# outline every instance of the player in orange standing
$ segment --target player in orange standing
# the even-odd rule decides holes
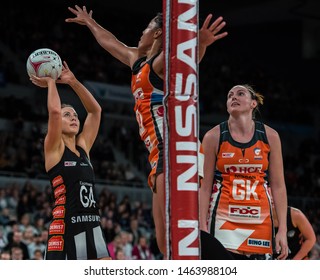
[[[85,6],[81,8],[78,5],[73,8],[67,8],[77,17],[66,19],[66,22],[72,22],[87,26],[99,44],[108,52],[121,62],[130,67],[132,74],[131,88],[135,101],[135,105],[134,109],[139,127],[139,131],[141,138],[149,152],[149,162],[152,169],[148,178],[148,183],[153,192],[153,215],[155,226],[157,243],[160,250],[166,259],[165,228],[165,212],[163,164],[163,99],[164,95],[163,90],[164,60],[163,44],[162,15],[160,13],[150,21],[147,27],[143,32],[137,47],[129,47],[120,41],[109,31],[100,26],[92,17],[92,11],[88,12]],[[201,60],[205,53],[207,46],[220,39],[226,36],[227,32],[219,33],[225,25],[222,17],[217,18],[212,24],[210,24],[213,15],[209,14],[199,32],[199,59]]]
[[[263,104],[263,96],[256,92],[250,85],[237,85],[230,90],[227,96],[227,110],[229,114],[228,120],[219,124],[207,132],[203,138],[204,160],[204,176],[200,191],[200,228],[214,236],[229,252],[236,259],[264,259],[264,256],[273,254],[273,248],[279,254],[277,259],[286,259],[288,252],[286,233],[287,233],[286,217],[287,213],[287,199],[283,168],[281,145],[280,137],[274,129],[260,122],[255,120],[255,113],[258,109],[258,106]],[[267,190],[269,182],[272,189],[275,207],[278,215],[278,231],[274,239],[272,213],[270,197]]]

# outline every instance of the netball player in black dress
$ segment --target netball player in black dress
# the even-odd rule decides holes
[[[47,105],[48,109],[48,129],[44,143],[45,168],[49,176],[52,188],[53,200],[52,220],[49,227],[49,234],[45,259],[50,260],[65,260],[110,259],[104,234],[101,229],[99,210],[95,192],[95,178],[89,155],[92,146],[98,133],[101,116],[101,107],[89,91],[78,81],[65,62],[60,78],[56,81],[49,77],[38,78],[33,75],[30,79],[35,85],[48,89]],[[80,124],[76,110],[70,105],[61,105],[56,83],[67,84],[72,88],[79,98],[87,112],[82,131],[79,134]]]

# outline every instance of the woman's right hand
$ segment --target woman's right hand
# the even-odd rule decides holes
[[[64,60],[61,74],[57,80],[56,83],[61,84],[69,84],[69,85],[73,83],[76,79],[73,73],[69,68],[67,63]]]
[[[37,86],[41,87],[42,88],[46,88],[48,87],[50,83],[55,83],[55,80],[53,78],[49,77],[38,77],[34,75],[31,75],[30,78],[31,82]]]

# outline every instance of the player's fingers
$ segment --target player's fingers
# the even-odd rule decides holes
[[[224,22],[221,22],[215,29],[214,28],[212,32],[214,35],[220,32],[222,28],[226,25],[226,22],[222,21]]]
[[[205,20],[202,26],[202,28],[207,29],[209,25],[209,23],[212,17],[212,14],[209,14]]]
[[[68,7],[68,11],[69,9],[72,13],[76,13],[76,10],[71,7]]]
[[[69,69],[68,65],[66,61],[63,61],[63,66],[64,64],[65,69],[69,70]]]
[[[223,17],[220,16],[220,17],[215,20],[211,25],[209,29],[211,31],[215,30],[221,23],[223,21]]]
[[[80,12],[81,11],[82,11],[81,7],[80,7],[77,5],[75,5],[76,10]]]
[[[225,32],[217,35],[215,35],[215,39],[216,41],[225,37],[228,35],[228,32]]]

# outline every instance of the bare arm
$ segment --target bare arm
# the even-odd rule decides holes
[[[275,239],[276,245],[276,251],[280,253],[278,259],[286,259],[288,255],[287,235],[287,195],[285,182],[284,177],[283,165],[281,143],[280,138],[277,132],[273,129],[265,125],[270,148],[269,169],[269,177],[276,213],[277,211],[278,221],[279,225],[277,234]]]
[[[227,32],[219,33],[221,30],[226,24],[223,20],[222,16],[218,18],[209,26],[210,21],[212,18],[212,14],[209,14],[203,24],[203,25],[199,31],[199,62],[201,61],[205,54],[207,47],[212,44],[216,41],[223,38],[227,36],[228,34]]]
[[[57,83],[68,84],[74,91],[77,95],[81,101],[87,112],[87,115],[83,127],[82,131],[77,137],[77,145],[81,146],[87,153],[88,155],[97,136],[99,130],[102,110],[99,104],[93,96],[85,86],[79,81],[76,78],[69,68],[66,62],[64,62],[64,66],[60,77],[57,81]]]
[[[69,11],[70,11],[77,17],[71,18],[67,18],[65,21],[69,23],[71,22],[80,24],[81,25],[86,25],[89,29],[95,38],[98,43],[108,52],[114,57],[126,65],[131,67],[138,56],[138,52],[137,48],[127,46],[116,38],[112,33],[104,28],[95,21],[92,17],[93,12],[92,10],[88,13],[84,5],[82,9],[76,5],[75,8],[68,7]]]
[[[315,233],[312,226],[305,215],[299,209],[291,207],[291,214],[293,225],[297,227],[300,231],[302,235],[303,240],[299,251],[297,253],[293,258],[293,260],[301,260],[306,256],[307,256],[313,247],[316,241],[316,238]]]
[[[29,79],[31,79],[32,83],[40,87],[44,88],[48,88],[47,104],[48,112],[48,125],[47,132],[44,143],[45,165],[46,172],[50,169],[61,159],[62,153],[63,144],[62,137],[62,129],[61,108],[61,104],[60,97],[58,93],[55,80],[49,77],[38,78],[38,77],[33,76]]]
[[[214,174],[216,159],[216,152],[219,141],[220,130],[218,125],[216,127],[207,132],[204,137],[202,142],[204,157],[204,170],[203,168],[204,176],[201,185],[199,193],[199,200],[200,222],[200,229],[204,231],[208,232],[207,223],[207,219],[209,204],[213,186]]]

